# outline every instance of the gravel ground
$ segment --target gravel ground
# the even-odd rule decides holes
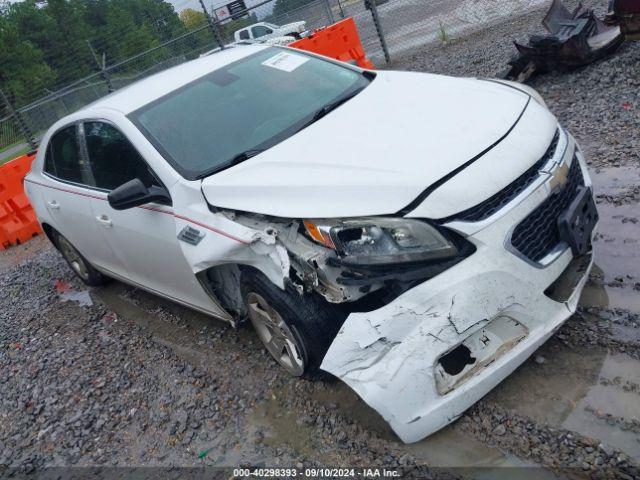
[[[293,380],[282,374],[259,345],[257,338],[248,328],[238,331],[119,283],[92,292],[93,306],[65,300],[69,293],[85,291],[55,251],[40,239],[39,251],[21,249],[12,262],[8,253],[0,255],[0,470],[28,472],[45,466],[228,466],[251,465],[275,467],[373,466],[402,468],[405,473],[428,478],[456,478],[469,472],[431,467],[440,464],[422,450],[402,445],[389,431],[384,422],[338,382],[321,376],[315,381]],[[639,89],[640,42],[625,44],[615,56],[568,75],[551,74],[536,78],[531,84],[541,91],[554,113],[573,132],[587,152],[593,173],[637,166],[640,162]],[[444,434],[455,442],[443,444],[452,451],[469,441],[478,451],[494,452],[517,465],[539,465],[575,477],[640,478],[637,460],[597,438],[539,420],[505,404],[499,395],[490,395],[470,409]],[[397,59],[391,67],[455,75],[492,76],[503,69],[513,50],[510,40],[537,30],[541,16],[539,12],[443,45],[432,45],[409,57]],[[640,306],[600,305],[587,301],[527,366],[553,363],[563,351],[592,348],[640,360]],[[592,274],[590,286],[637,300],[639,279],[627,272],[624,259],[638,244],[629,243],[619,259],[602,275]],[[622,208],[638,213],[640,182],[619,189],[596,192],[605,216]],[[638,418],[618,416],[592,408],[593,417],[626,432],[640,432]],[[599,384],[624,390],[625,394],[638,395],[639,383],[622,378],[595,377]],[[629,219],[624,228],[634,228],[636,223]],[[617,232],[604,232],[610,239]]]

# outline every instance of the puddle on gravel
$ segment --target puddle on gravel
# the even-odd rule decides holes
[[[185,360],[195,366],[208,370],[215,370],[215,364],[207,361],[212,352],[208,346],[198,344],[195,340],[202,329],[206,328],[210,331],[232,328],[223,322],[170,301],[130,287],[120,282],[115,281],[106,286],[92,291],[94,295],[109,307],[119,318],[134,322],[143,327],[152,334],[157,342],[171,348]],[[145,308],[147,303],[154,309],[168,312],[181,320],[181,325],[160,318],[152,311]]]
[[[607,282],[612,281],[618,276],[630,277],[633,281],[638,282],[640,273],[640,219],[635,223],[626,219],[636,218],[640,210],[638,204],[630,204],[617,206],[603,202],[597,205],[600,217],[594,244],[595,260],[605,273],[611,275],[604,278]],[[627,277],[626,281],[631,280]]]
[[[610,353],[605,350],[590,348],[574,348],[570,350],[553,340],[541,348],[536,354],[545,358],[545,362],[541,364],[531,360],[525,363],[504,382],[491,392],[488,397],[506,408],[542,423],[576,432],[599,440],[625,452],[636,460],[640,460],[640,429],[632,432],[625,423],[640,420],[640,361],[626,355]]]
[[[614,167],[589,169],[590,174],[596,195],[604,193],[614,195],[623,191],[629,187],[640,185],[640,171],[635,167],[626,166],[622,167]]]
[[[635,312],[640,312],[640,291],[636,290],[629,286],[611,286],[592,281],[588,281],[585,286],[581,295],[579,302],[580,306],[589,307],[619,308]],[[603,278],[612,277],[612,275],[606,275],[599,265],[595,264],[592,270],[592,274]]]
[[[620,276],[633,278],[624,278],[628,282],[640,282],[640,204],[635,201],[618,205],[602,199],[597,205],[600,217],[594,249],[596,262],[605,273],[605,282],[610,282]],[[640,172],[636,169],[628,167],[602,168],[591,172],[595,195],[604,194],[615,196],[627,191],[628,187],[640,185]]]
[[[640,204],[634,199],[626,197],[620,205],[603,199],[598,199],[597,206],[600,218],[594,243],[595,266],[592,273],[600,279],[586,284],[579,304],[585,306],[620,308],[640,313],[640,290],[635,289],[634,285],[640,282]],[[627,167],[599,168],[590,171],[595,195],[608,194],[615,199],[624,197],[632,187],[640,185],[640,172],[637,168]]]

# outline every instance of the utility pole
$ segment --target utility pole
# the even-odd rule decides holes
[[[388,49],[385,36],[380,20],[378,13],[377,4],[377,0],[364,0],[366,5],[368,5],[372,15],[373,20],[379,39],[385,58],[386,62],[389,63],[390,59],[390,55]]]
[[[335,23],[335,20],[333,14],[332,8],[329,2],[329,0],[324,0],[324,5],[327,15],[328,19],[330,23],[331,24]]]
[[[204,0],[198,0],[205,15],[214,37],[220,48],[222,51],[225,48],[223,43],[216,25],[210,15],[204,4]]]

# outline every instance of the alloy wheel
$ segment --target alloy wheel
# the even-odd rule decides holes
[[[77,275],[84,280],[89,280],[89,270],[84,260],[76,249],[64,237],[60,236],[58,238],[58,245],[62,254]]]
[[[299,341],[277,311],[259,294],[252,292],[247,295],[247,304],[249,317],[259,337],[269,352],[287,372],[294,376],[301,376],[305,369],[305,361],[302,355],[302,351]]]

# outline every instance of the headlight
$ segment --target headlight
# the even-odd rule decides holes
[[[363,218],[344,220],[304,220],[304,226],[309,236],[317,242],[336,251],[339,257],[346,263],[357,265],[378,265],[445,260],[455,257],[459,254],[458,248],[435,228],[425,222],[400,218]]]

